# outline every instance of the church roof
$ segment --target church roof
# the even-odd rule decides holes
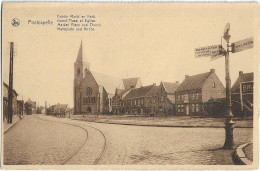
[[[134,77],[136,78],[130,78],[122,79],[123,81],[124,87],[125,89],[138,88],[136,86],[137,84],[140,80],[140,78],[138,77]]]
[[[122,85],[121,80],[121,79],[114,77],[101,73],[91,71],[92,74],[94,78],[99,86],[103,86],[105,88],[106,92],[110,94],[114,94],[115,93],[115,89],[121,86],[119,85]]]

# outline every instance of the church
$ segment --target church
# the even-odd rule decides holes
[[[110,113],[112,110],[112,98],[115,91],[116,87],[120,86],[120,79],[108,76],[107,75],[91,71],[89,65],[86,61],[84,57],[82,45],[82,40],[78,53],[76,61],[74,64],[74,114],[95,113]]]

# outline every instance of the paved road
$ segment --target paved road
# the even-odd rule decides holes
[[[217,150],[223,146],[225,132],[223,128],[174,128],[152,127],[136,126],[116,125],[97,123],[92,123],[67,119],[68,118],[58,118],[46,116],[32,115],[34,116],[28,116],[5,134],[4,145],[4,160],[5,164],[105,164],[115,164],[119,165],[126,164],[139,165],[148,164],[170,164],[174,165],[189,164],[233,164],[232,160],[229,158],[231,151],[223,150]],[[234,130],[235,141],[237,145],[247,142],[252,140],[252,129],[248,128],[240,128]]]

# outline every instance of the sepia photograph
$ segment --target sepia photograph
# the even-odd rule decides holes
[[[259,86],[259,4],[255,2],[239,3],[159,3],[151,2],[135,3],[109,2],[105,3],[83,2],[2,2],[2,9],[1,67],[2,77],[2,96],[1,100],[2,138],[1,169],[61,169],[65,170],[84,169],[194,169],[257,169],[259,165]]]

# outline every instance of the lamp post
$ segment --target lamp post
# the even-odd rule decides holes
[[[225,53],[225,69],[226,79],[225,77],[226,83],[226,97],[227,109],[225,125],[225,142],[223,148],[224,149],[234,149],[234,140],[233,135],[234,123],[232,120],[233,115],[232,113],[231,106],[232,108],[231,99],[231,82],[229,68],[229,46],[230,48],[229,41],[231,36],[229,33],[230,28],[230,24],[228,22],[224,31],[224,36],[222,37],[226,40],[227,44],[227,49]]]

